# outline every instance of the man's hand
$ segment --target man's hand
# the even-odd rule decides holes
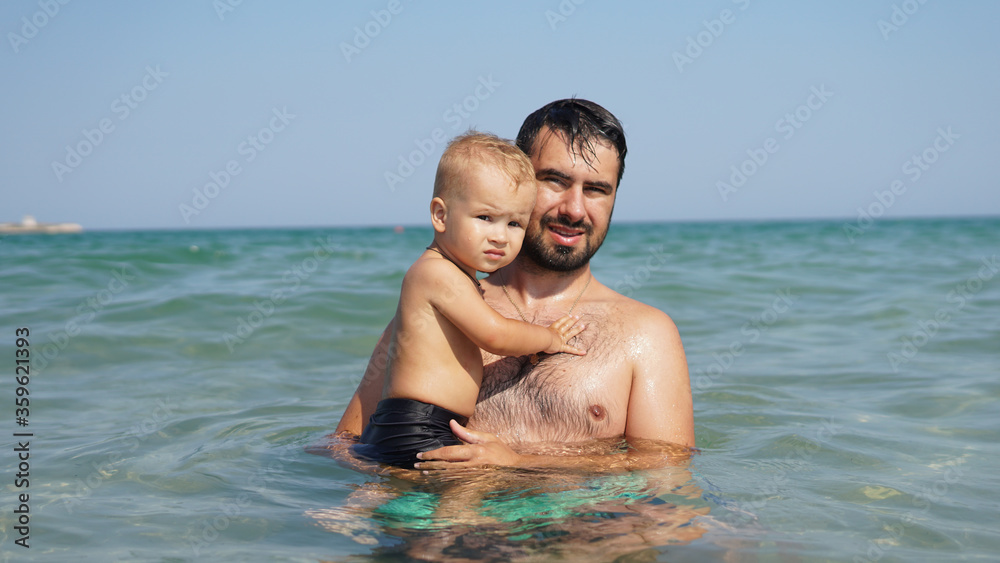
[[[494,435],[467,429],[453,419],[450,423],[453,433],[467,444],[456,446],[449,446],[417,454],[421,461],[415,464],[415,469],[426,470],[475,467],[489,465],[513,467],[521,464],[522,457],[511,449]]]
[[[629,452],[619,454],[545,455],[519,454],[493,434],[470,430],[451,419],[450,426],[454,434],[467,444],[456,446],[448,446],[417,454],[418,459],[423,460],[414,465],[417,470],[439,470],[491,466],[533,468],[544,467],[583,470],[598,472],[619,472],[660,468],[671,466],[685,466],[697,450],[681,445],[655,440],[629,439]]]

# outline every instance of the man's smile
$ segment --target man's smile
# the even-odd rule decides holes
[[[564,246],[572,246],[576,244],[583,235],[587,234],[587,230],[580,228],[573,228],[553,221],[547,223],[545,226],[557,244]]]

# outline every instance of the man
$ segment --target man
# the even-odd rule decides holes
[[[552,102],[527,117],[516,143],[530,157],[539,187],[522,250],[514,262],[483,280],[484,299],[504,316],[546,326],[565,314],[575,313],[588,328],[577,337],[578,347],[587,350],[587,356],[570,355],[499,357],[484,353],[484,377],[475,412],[466,429],[453,422],[454,433],[468,444],[421,453],[418,469],[496,465],[541,467],[619,464],[635,468],[661,464],[664,450],[649,445],[664,441],[694,447],[692,403],[686,360],[677,328],[666,313],[620,295],[592,277],[589,262],[607,234],[627,151],[622,124],[608,111],[591,101],[572,99]],[[336,430],[359,435],[382,393],[386,362],[393,359],[388,327],[372,356],[365,374]],[[542,442],[580,442],[625,436],[633,446],[628,453],[615,456],[545,456],[529,445]]]

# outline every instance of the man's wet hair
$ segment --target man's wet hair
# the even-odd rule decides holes
[[[581,155],[589,165],[596,156],[594,143],[610,143],[618,152],[618,184],[624,173],[627,150],[625,135],[620,121],[610,112],[598,104],[584,99],[571,98],[552,102],[535,111],[526,118],[517,136],[516,145],[530,157],[538,135],[542,128],[546,126],[551,130],[564,136],[571,150]]]

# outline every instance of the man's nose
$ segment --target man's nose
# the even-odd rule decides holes
[[[585,210],[582,186],[574,186],[566,190],[561,195],[561,200],[558,209],[559,215],[565,217],[572,223],[576,223],[584,219],[586,213]]]

